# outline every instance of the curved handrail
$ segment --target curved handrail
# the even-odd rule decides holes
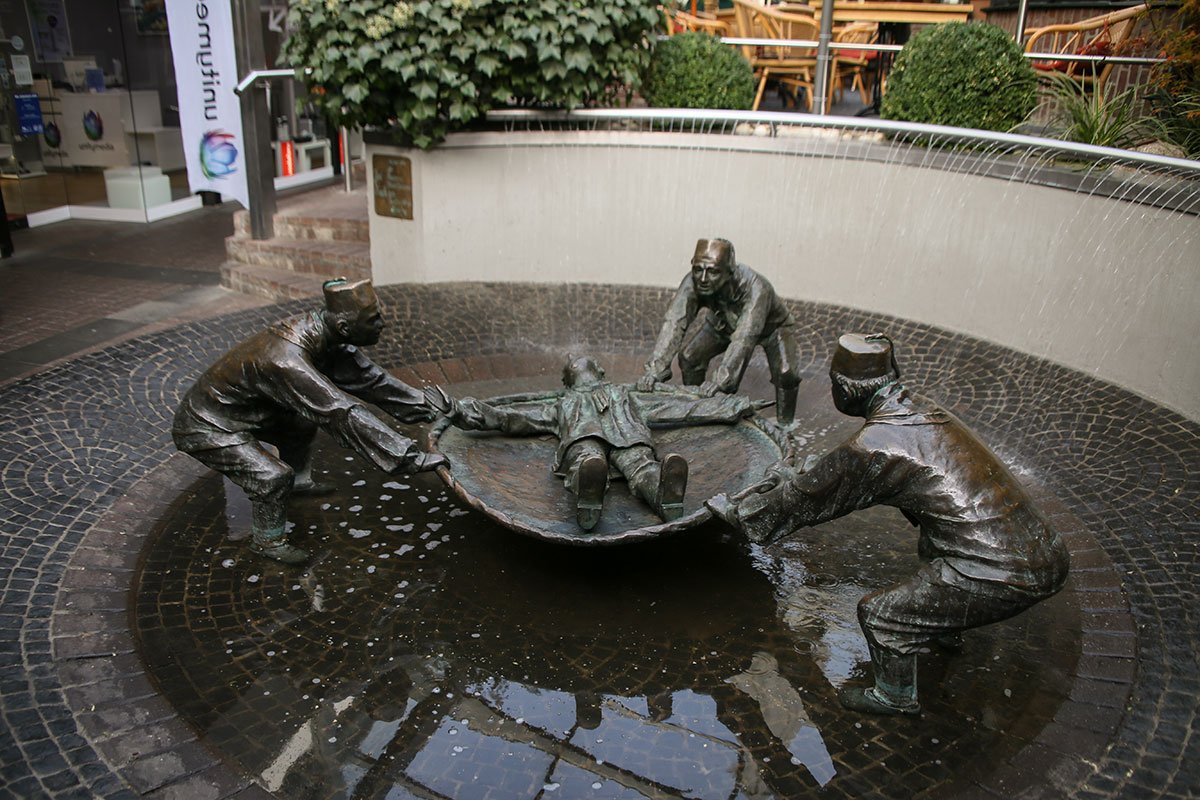
[[[1048,150],[1095,159],[1108,159],[1149,166],[1172,168],[1200,177],[1200,161],[1027,135],[871,118],[803,114],[792,112],[727,110],[630,108],[624,109],[590,108],[570,111],[551,111],[524,109],[500,109],[487,112],[487,119],[494,122],[539,121],[553,122],[619,120],[738,123],[742,122],[875,131],[921,137],[947,137],[965,141],[1002,144]]]

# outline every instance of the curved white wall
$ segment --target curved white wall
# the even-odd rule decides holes
[[[457,134],[433,152],[375,146],[367,152],[412,158],[414,220],[371,215],[372,262],[376,283],[466,281],[584,282],[674,286],[684,277],[696,238],[720,235],[734,242],[739,259],[766,275],[784,297],[833,303],[896,315],[981,337],[1097,375],[1200,420],[1200,218],[1065,190],[895,163],[845,159],[835,139],[802,156],[795,140],[663,133],[562,132]]]

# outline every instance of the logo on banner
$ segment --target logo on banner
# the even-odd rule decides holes
[[[101,116],[95,110],[90,110],[84,114],[82,122],[85,135],[90,141],[97,141],[103,137],[103,124]]]
[[[45,142],[48,147],[54,149],[59,148],[62,142],[61,133],[57,125],[53,122],[47,122],[44,127],[43,136]]]
[[[202,171],[207,178],[224,178],[237,171],[235,165],[239,152],[234,142],[235,136],[222,130],[211,130],[205,132],[201,141],[200,150],[200,162]]]

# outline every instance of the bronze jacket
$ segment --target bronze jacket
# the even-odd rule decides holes
[[[968,579],[999,582],[1037,595],[1056,592],[1067,578],[1068,556],[1065,545],[1013,474],[961,421],[935,404],[895,383],[875,394],[862,428],[804,472],[795,473],[764,495],[750,495],[739,502],[738,515],[751,538],[770,542],[803,526],[815,525],[880,503],[898,508],[910,522],[920,527],[919,553],[926,562],[938,558]]]
[[[671,362],[678,355],[687,329],[703,308],[709,308],[714,328],[730,340],[720,364],[714,375],[714,381],[723,392],[736,392],[739,381],[756,345],[779,328],[793,324],[790,313],[767,280],[743,264],[737,264],[729,282],[720,295],[712,297],[701,297],[695,290],[690,273],[684,278],[667,312],[652,355],[646,365],[646,372],[655,374],[659,380],[669,380]]]
[[[403,466],[416,447],[364,406],[362,400],[373,403],[405,423],[429,418],[423,395],[374,364],[355,346],[339,343],[319,310],[285,319],[241,343],[212,365],[186,393],[174,418],[173,437],[180,450],[190,452],[240,445],[256,440],[261,433],[284,432],[296,425],[296,417],[326,429],[342,444],[355,450],[389,473]]]

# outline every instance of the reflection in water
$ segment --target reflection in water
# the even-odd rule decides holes
[[[326,444],[317,465],[340,490],[332,497],[294,501],[295,540],[318,555],[307,570],[265,562],[228,538],[245,527],[235,492],[228,500],[219,476],[204,479],[172,510],[140,573],[137,606],[143,657],[171,700],[212,748],[239,762],[265,789],[287,798],[727,798],[903,796],[989,771],[1033,738],[1056,709],[1079,647],[1074,596],[1066,592],[1021,618],[968,634],[962,665],[946,666],[954,655],[931,654],[922,665],[923,717],[913,720],[869,718],[843,711],[834,698],[837,685],[865,678],[866,653],[854,614],[858,597],[911,571],[915,536],[887,508],[856,515],[769,549],[745,546],[714,525],[659,542],[593,551],[566,549],[513,535],[464,508],[430,475],[388,481]]]
[[[778,661],[767,652],[758,652],[753,655],[750,667],[746,671],[728,679],[731,684],[758,702],[764,723],[772,734],[781,741],[792,755],[795,763],[803,764],[820,785],[825,785],[833,776],[835,771],[829,754],[817,729],[810,721],[799,693],[778,671]]]

